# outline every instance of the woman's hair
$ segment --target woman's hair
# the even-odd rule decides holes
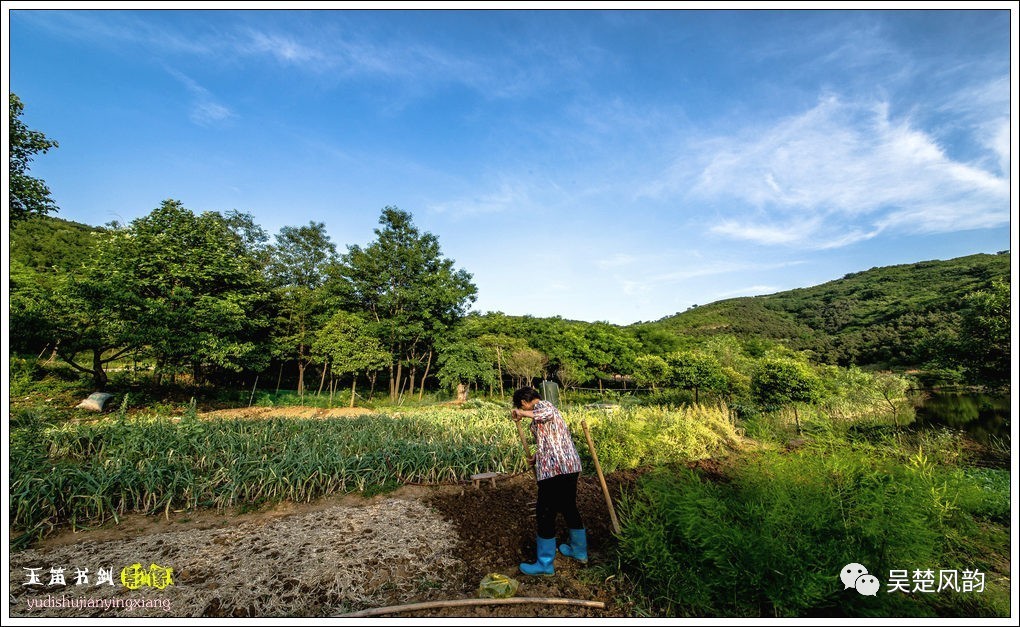
[[[513,395],[513,406],[518,409],[522,407],[522,403],[536,399],[541,400],[541,395],[535,388],[529,387],[524,387],[515,391]]]

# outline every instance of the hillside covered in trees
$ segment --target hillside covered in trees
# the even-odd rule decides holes
[[[759,296],[729,299],[702,306],[655,321],[634,326],[643,333],[663,333],[695,340],[728,333],[747,340],[780,341],[796,351],[812,351],[814,360],[824,363],[903,369],[948,369],[980,359],[994,360],[988,349],[997,344],[1008,348],[1010,256],[1006,250],[995,255],[979,254],[953,259],[874,268],[816,286]],[[1006,326],[980,330],[975,327],[980,317],[989,315],[996,311]],[[998,356],[998,376],[1008,376],[1008,356]]]

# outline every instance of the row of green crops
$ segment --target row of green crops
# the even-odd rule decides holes
[[[191,508],[248,507],[279,500],[307,501],[331,494],[356,491],[374,492],[405,483],[436,483],[462,481],[479,472],[519,473],[527,471],[517,435],[506,408],[490,403],[469,409],[425,408],[391,415],[379,414],[327,419],[203,420],[190,413],[179,419],[154,414],[126,418],[124,412],[96,422],[48,425],[30,417],[12,420],[10,477],[12,526],[30,538],[67,522],[74,527],[96,524],[132,511],[150,513]],[[606,470],[703,457],[735,437],[723,409],[666,410],[659,408],[636,408],[609,413],[598,411],[564,411],[588,473],[592,467],[579,422],[587,420]]]
[[[1008,470],[961,468],[955,462],[958,443],[944,433],[920,436],[920,443],[891,432],[889,436],[866,439],[817,436],[802,449],[791,452],[761,450],[729,460],[727,477],[710,480],[687,468],[659,469],[644,476],[619,505],[624,526],[620,542],[621,559],[626,571],[661,615],[759,617],[824,615],[843,616],[1009,615],[1008,579],[1003,587],[995,571],[996,561],[1009,546],[1010,487]],[[979,570],[988,576],[984,592],[928,594],[888,593],[889,571],[900,570]],[[877,596],[865,596],[844,588],[838,576],[842,567],[851,563],[862,564],[883,583]]]
[[[589,427],[604,472],[681,462],[708,457],[738,445],[739,437],[730,421],[727,409],[722,405],[711,407],[695,405],[679,408],[652,406],[622,408],[611,411],[592,409],[576,409],[565,412],[564,417],[570,425],[583,460],[587,459],[587,449],[580,424],[583,419]]]
[[[396,417],[376,415],[320,420],[205,420],[157,416],[83,424],[67,423],[31,433],[25,430],[13,433],[11,453],[11,506],[13,526],[30,531],[42,525],[93,523],[131,511],[152,512],[195,507],[249,506],[276,500],[306,501],[332,493],[375,490],[403,482],[435,483],[462,479],[481,470],[517,472],[525,469],[509,420],[497,421],[495,415],[471,417],[434,413]]]

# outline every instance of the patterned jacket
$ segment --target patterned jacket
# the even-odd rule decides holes
[[[533,416],[530,428],[537,444],[536,461],[536,477],[538,481],[562,474],[579,473],[581,469],[581,462],[571,437],[569,428],[559,411],[549,401],[539,400],[533,409]]]

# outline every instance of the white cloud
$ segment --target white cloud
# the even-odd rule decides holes
[[[777,225],[756,224],[732,220],[727,220],[712,227],[710,231],[736,239],[748,240],[771,245],[784,244],[793,244],[802,240],[818,228],[818,221],[814,220],[788,225]]]
[[[652,196],[686,193],[693,201],[743,209],[725,209],[722,221],[710,230],[723,236],[766,244],[829,248],[850,244],[894,228],[902,232],[943,232],[999,226],[1009,221],[1009,176],[951,159],[932,136],[912,126],[910,120],[891,120],[886,103],[865,106],[845,103],[834,97],[826,97],[810,110],[752,134],[712,140],[698,148],[693,158],[696,170],[688,166],[692,155],[686,155],[666,177],[645,189]],[[999,160],[1008,152],[1008,141],[999,125],[991,143]]]

